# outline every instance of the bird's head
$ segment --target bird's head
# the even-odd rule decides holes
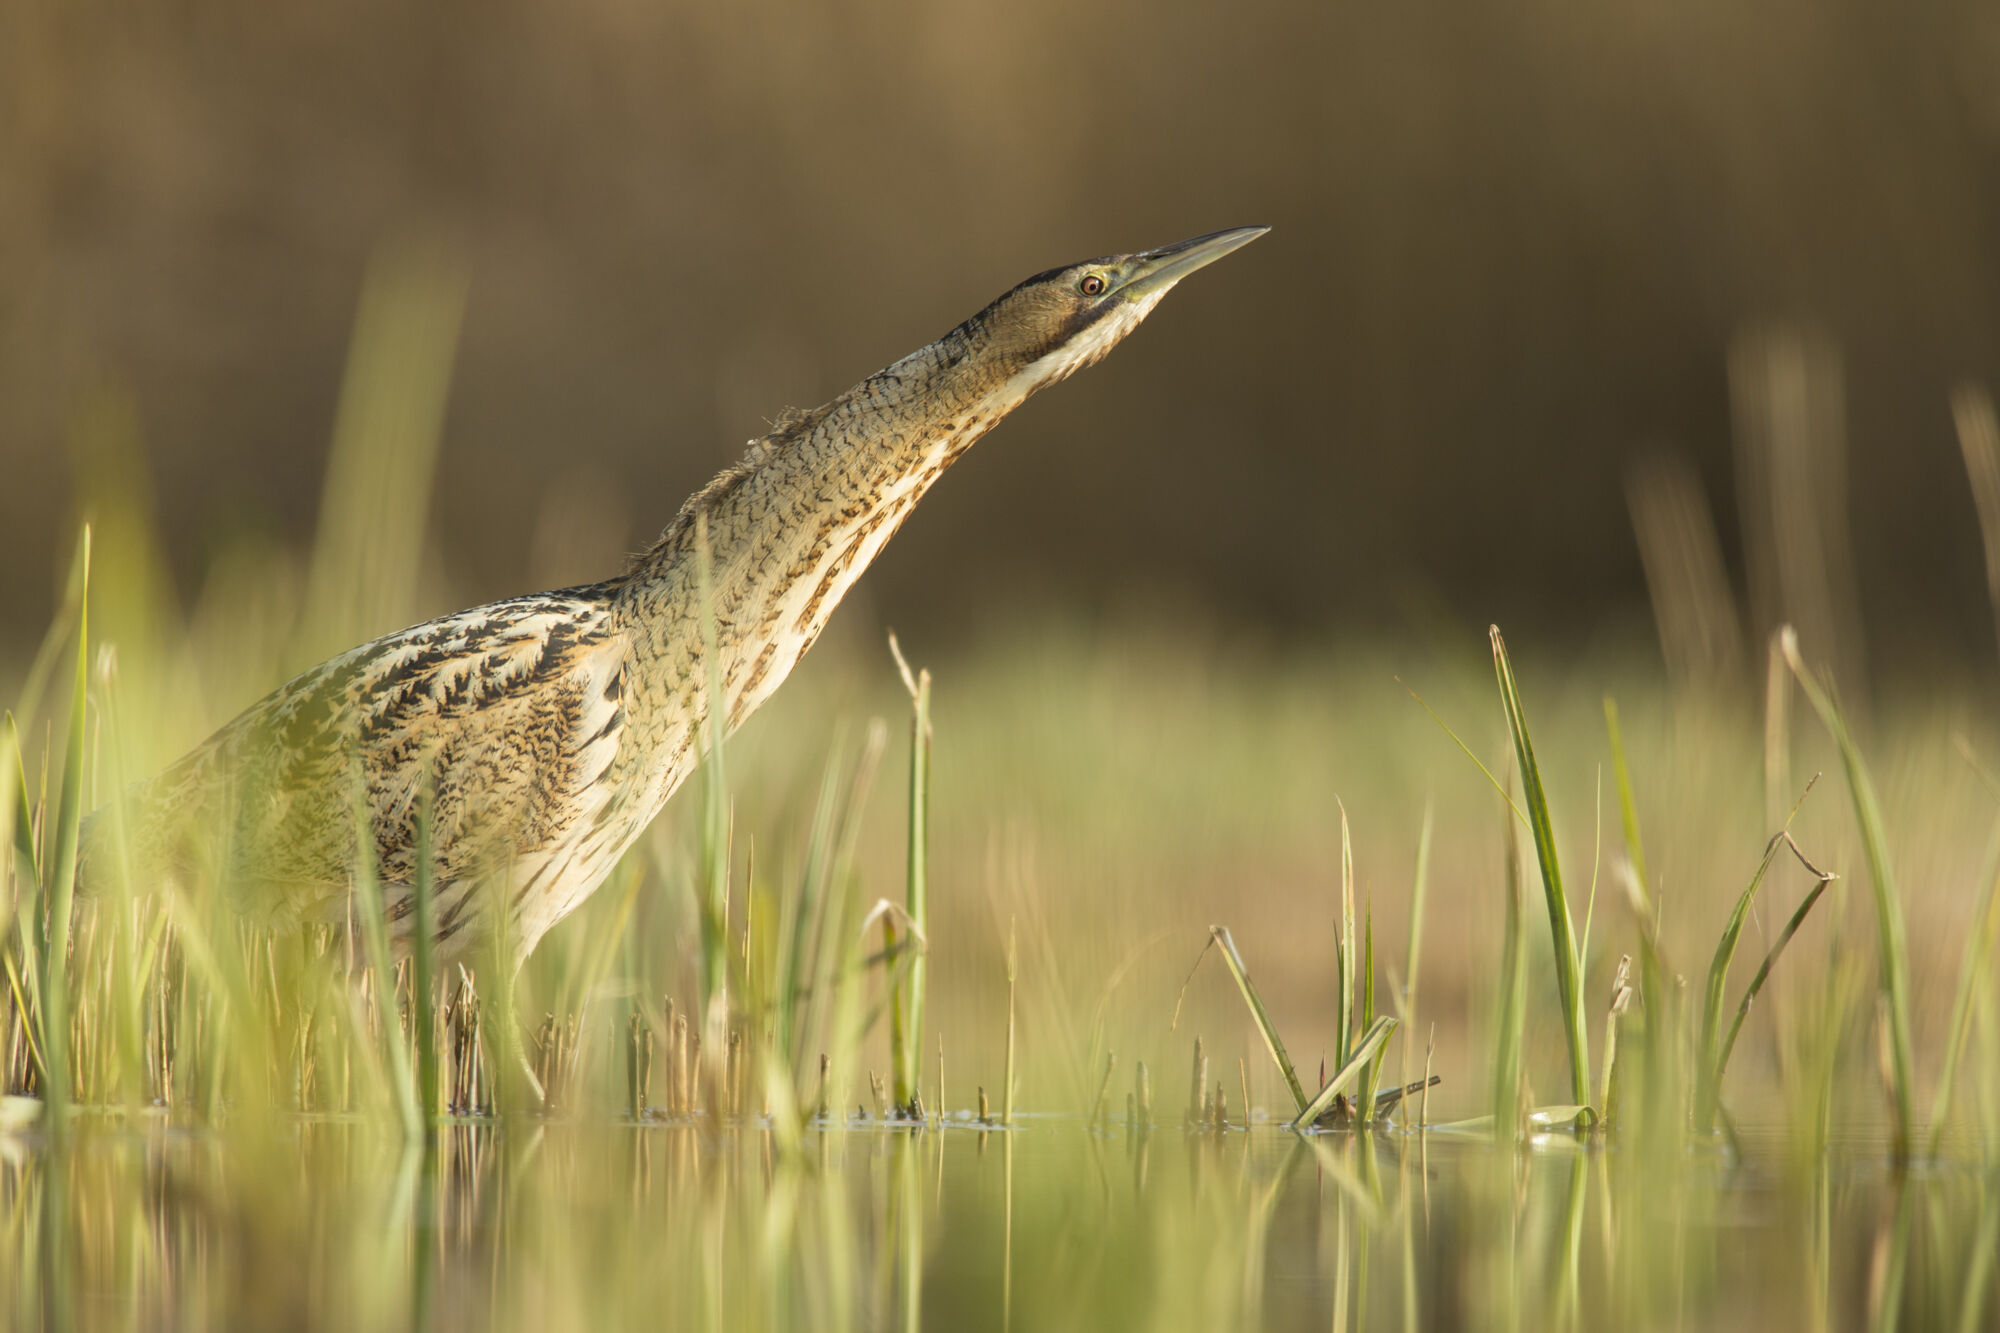
[[[970,322],[987,352],[1018,392],[1031,393],[1101,359],[1145,318],[1160,300],[1180,279],[1263,235],[1269,228],[1255,225],[1216,232],[1155,250],[1097,258],[1035,275],[1006,293]]]

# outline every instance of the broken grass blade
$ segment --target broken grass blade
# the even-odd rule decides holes
[[[1338,1071],[1289,1125],[1296,1130],[1311,1127],[1332,1105],[1334,1101],[1361,1073],[1366,1064],[1375,1056],[1397,1025],[1395,1018],[1386,1014],[1375,1021],[1357,1044],[1348,1062]]]
[[[1309,1102],[1267,1009],[1258,993],[1228,929],[1220,925],[1211,927],[1211,938],[1219,948],[1227,966],[1235,979],[1269,1051],[1295,1100],[1296,1105],[1302,1112]]]
[[[1887,848],[1885,824],[1870,773],[1840,710],[1821,681],[1804,665],[1795,631],[1788,627],[1781,631],[1781,650],[1805,695],[1835,741],[1841,755],[1869,869],[1877,915],[1880,987],[1887,1003],[1893,1070],[1893,1097],[1896,1111],[1895,1154],[1899,1160],[1908,1158],[1914,1129],[1913,1068],[1909,1014],[1907,959],[1902,912]]]
[[[26,959],[28,976],[25,984],[13,950],[6,948],[4,936],[0,936],[0,964],[4,964],[11,999],[16,1011],[18,1026],[27,1046],[30,1059],[36,1068],[45,1067],[46,1058],[36,1034],[37,1026],[34,1017],[39,1011],[38,1001],[30,1000],[29,991],[36,977],[34,956],[31,952]],[[24,922],[21,938],[30,945]]]
[[[1712,1114],[1730,1055],[1753,1003],[1767,980],[1779,956],[1798,930],[1827,887],[1838,876],[1817,869],[1799,853],[1796,845],[1792,844],[1794,853],[1817,881],[1791,917],[1754,975],[1739,1005],[1730,1029],[1715,1058],[1711,1085],[1708,1090]],[[1789,845],[1790,836],[1781,835]]]
[[[1712,1129],[1716,1095],[1721,1081],[1718,1061],[1721,1023],[1727,974],[1754,900],[1782,848],[1790,839],[1783,831],[1771,837],[1765,852],[1745,890],[1741,893],[1721,934],[1711,962],[1705,990],[1695,1122],[1698,1131],[1705,1133]]]

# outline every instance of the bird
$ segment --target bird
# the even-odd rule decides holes
[[[393,951],[405,956],[415,938],[419,858],[428,856],[437,957],[460,958],[501,929],[517,968],[547,931],[589,897],[701,761],[718,705],[726,735],[775,692],[819,636],[837,605],[947,468],[1030,396],[1105,357],[1183,278],[1266,233],[1266,227],[1237,227],[1151,250],[1095,258],[1030,276],[947,333],[812,410],[790,414],[685,503],[657,539],[616,575],[598,583],[494,601],[377,638],[306,671],[261,699],[171,765],[89,819],[83,832],[80,890],[94,896],[113,872],[217,881],[244,918],[273,930],[353,922],[358,875],[377,882]]]

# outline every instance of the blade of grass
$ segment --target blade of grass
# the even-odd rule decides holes
[[[1594,820],[1592,868],[1589,889],[1587,894],[1585,919],[1577,943],[1577,956],[1587,964],[1592,927],[1594,922],[1594,909],[1602,863],[1602,772],[1600,766],[1598,771],[1593,803]]]
[[[1406,1034],[1413,1033],[1417,1006],[1423,930],[1427,898],[1429,861],[1433,828],[1434,807],[1431,797],[1427,794],[1413,880],[1403,996],[1400,1015]],[[1407,1034],[1399,1046],[1399,1082],[1408,1085],[1408,1055],[1410,1039]]]
[[[1642,838],[1617,705],[1612,696],[1606,695],[1603,700],[1608,740],[1613,764],[1615,783],[1619,799],[1621,820],[1628,858],[1640,882],[1650,890],[1651,882],[1647,871]]]
[[[829,993],[844,937],[838,912],[827,896],[835,852],[835,825],[839,808],[843,741],[837,738],[825,764],[808,834],[804,867],[790,907],[779,914],[777,949],[782,976],[775,988],[772,1039],[780,1051],[792,1055],[795,1077],[802,1046],[809,1031],[808,1012],[814,1000]]]
[[[1312,1126],[1332,1105],[1336,1097],[1358,1078],[1366,1064],[1375,1057],[1397,1025],[1393,1016],[1384,1015],[1376,1019],[1363,1035],[1348,1060],[1290,1123],[1290,1128],[1297,1130]]]
[[[1517,822],[1505,820],[1505,909],[1496,1026],[1492,1089],[1492,1119],[1500,1142],[1512,1143],[1518,1129],[1520,1061],[1525,1015],[1525,933],[1523,927],[1523,893],[1520,870],[1521,856]]]
[[[1665,1095],[1670,1052],[1675,1040],[1671,1019],[1674,1004],[1666,983],[1671,971],[1664,961],[1659,943],[1659,918],[1653,897],[1620,717],[1615,700],[1607,694],[1603,702],[1626,853],[1622,879],[1638,929],[1640,974],[1639,989],[1644,1026],[1644,1050],[1640,1068],[1644,1078],[1644,1096],[1626,1103],[1637,1108],[1646,1127],[1672,1121],[1678,1131],[1679,1116],[1653,1116],[1653,1107],[1672,1103]]]
[[[1229,931],[1225,926],[1211,926],[1211,941],[1217,945],[1249,1008],[1265,1044],[1294,1099],[1298,1110],[1304,1110],[1309,1101],[1272,1020],[1251,978]]]
[[[1782,848],[1789,845],[1800,862],[1812,868],[1787,832],[1791,819],[1787,817],[1786,828],[1773,835],[1749,883],[1739,897],[1720,937],[1711,962],[1704,997],[1694,1122],[1698,1132],[1707,1133],[1713,1129],[1720,1084],[1720,1034],[1727,975],[1753,902]]]
[[[1944,1054],[1933,1099],[1927,1156],[1938,1157],[1955,1084],[1956,1074],[1970,1025],[1974,996],[1982,981],[1991,978],[1990,965],[1996,938],[2000,933],[2000,911],[1995,911],[2000,898],[2000,823],[1996,824],[1987,852],[1979,901],[1975,907],[1960,970]]]
[[[1342,856],[1341,911],[1340,928],[1336,943],[1338,977],[1336,1039],[1336,1065],[1343,1065],[1348,1061],[1355,1032],[1355,952],[1356,942],[1353,861],[1349,823],[1344,804],[1336,797],[1341,817]]]
[[[1754,1001],[1768,978],[1780,954],[1799,929],[1828,886],[1838,876],[1817,869],[1803,856],[1787,834],[1780,834],[1799,860],[1815,878],[1816,882],[1790,918],[1755,973],[1739,1005],[1727,1036],[1715,1057],[1713,1072],[1709,1077],[1707,1095],[1711,1103],[1709,1110],[1711,1117],[1724,1073],[1738,1036]]]
[[[928,937],[928,816],[930,789],[931,732],[930,714],[931,678],[928,669],[912,674],[893,633],[889,637],[890,648],[912,702],[911,748],[907,827],[907,910],[917,933]],[[891,1008],[891,1039],[894,1056],[895,1094],[898,1106],[912,1118],[922,1118],[918,1084],[926,993],[926,963],[921,953],[912,959],[901,995]]]
[[[435,780],[427,763],[418,797],[416,837],[416,865],[411,888],[413,896],[411,991],[411,1024],[415,1031],[417,1050],[417,1092],[422,1126],[428,1134],[441,1107],[438,1050],[434,1011],[436,931],[437,927],[434,840]]]
[[[1488,628],[1497,677],[1523,783],[1523,795],[1536,848],[1549,917],[1557,981],[1570,1062],[1571,1088],[1576,1103],[1587,1105],[1590,1097],[1589,1054],[1585,1027],[1582,982],[1582,968],[1563,885],[1548,803],[1532,746],[1515,676],[1498,626]]]
[[[1784,655],[1811,705],[1833,737],[1841,755],[1869,869],[1877,917],[1880,978],[1878,984],[1886,1001],[1893,1067],[1893,1093],[1897,1121],[1894,1133],[1895,1154],[1900,1159],[1908,1159],[1915,1122],[1906,947],[1901,907],[1888,852],[1885,825],[1870,774],[1842,714],[1822,682],[1803,664],[1796,634],[1787,627],[1780,641]]]
[[[1790,730],[1791,700],[1790,680],[1782,649],[1783,628],[1772,632],[1768,643],[1764,706],[1765,710],[1763,734],[1765,803],[1767,825],[1778,823],[1790,792],[1791,742]]]
[[[31,867],[37,884],[41,875],[33,829],[34,818],[16,723],[12,712],[0,714],[0,739],[4,739],[6,749],[0,752],[0,781],[12,789],[10,795],[0,788],[0,807],[11,813],[11,826],[7,840]]]
[[[415,1075],[397,1023],[395,965],[388,938],[385,913],[375,861],[375,841],[365,797],[365,780],[357,768],[353,778],[356,848],[353,882],[353,906],[371,973],[377,1014],[388,1053],[391,1089],[407,1142],[419,1142],[424,1136],[426,1119],[421,1108]],[[503,1024],[514,1021],[510,1012],[499,1015]]]
[[[1018,971],[1018,950],[1014,919],[1010,918],[1006,953],[1007,1013],[1003,1078],[1001,1124],[1006,1127],[1012,1127],[1016,1080],[1016,994]]]
[[[1950,394],[1957,436],[1973,496],[1984,548],[1986,580],[1993,611],[1996,633],[2000,633],[2000,418],[1996,417],[1993,401],[1983,390],[1971,385],[1961,385]]]
[[[83,794],[83,775],[88,697],[88,589],[91,531],[86,524],[80,536],[79,562],[83,581],[77,609],[77,648],[64,767],[52,846],[42,887],[47,910],[47,932],[41,951],[41,1002],[44,1021],[43,1044],[45,1054],[43,1092],[48,1108],[46,1119],[51,1135],[60,1138],[64,1133],[71,1078],[67,964]]]
[[[2000,1195],[1989,1189],[1982,1191],[1979,1220],[1971,1248],[1961,1291],[1959,1320],[1955,1326],[1957,1333],[1975,1333],[1982,1325],[1988,1286],[1996,1256],[2000,1254]]]
[[[1372,1024],[1375,1016],[1374,957],[1371,902],[1365,913],[1363,932],[1363,991],[1361,1022],[1364,1028]],[[1357,1109],[1362,1120],[1372,1119],[1381,1061],[1377,1058],[1366,1066],[1356,1098]]]
[[[1622,1084],[1622,1073],[1618,1064],[1618,1046],[1619,1022],[1628,1007],[1633,992],[1628,983],[1631,965],[1630,955],[1621,956],[1614,974],[1610,999],[1606,1010],[1603,1084],[1600,1097],[1604,1125],[1609,1128],[1616,1124]]]
[[[64,600],[53,617],[32,660],[17,697],[19,720],[23,728],[32,731],[38,708],[82,607],[88,567],[88,546],[80,541],[66,580]]]
[[[13,952],[0,947],[0,962],[4,963],[10,992],[16,1011],[20,1031],[27,1044],[30,1058],[38,1069],[45,1065],[45,1056],[37,1037],[34,1017],[39,1007],[30,1000]],[[33,983],[33,970],[29,968],[28,987]]]
[[[711,1083],[719,1085],[723,1072],[728,1022],[728,919],[730,888],[730,811],[723,747],[728,726],[714,592],[713,558],[705,514],[696,517],[697,584],[701,611],[706,702],[702,720],[704,800],[701,828],[701,926],[702,1048],[710,1068]]]
[[[1523,813],[1507,786],[1498,779],[1435,710],[1405,682],[1398,678],[1398,684],[1403,684],[1406,691],[1465,755],[1501,796],[1515,816],[1526,826],[1529,822],[1527,815]]]

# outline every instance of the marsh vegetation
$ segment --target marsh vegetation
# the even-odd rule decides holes
[[[2000,856],[2000,725],[1979,688],[1939,679],[1844,700],[1821,664],[1826,626],[1706,658],[1669,636],[1668,677],[1622,640],[1557,663],[1495,631],[1275,650],[1182,616],[1015,621],[935,666],[858,632],[824,645],[779,700],[722,747],[611,881],[517,971],[488,958],[393,957],[360,878],[353,929],[246,925],[226,881],[118,882],[87,902],[72,895],[79,819],[300,665],[449,598],[421,576],[431,453],[397,430],[354,431],[337,443],[316,550],[303,557],[248,534],[223,546],[185,608],[164,574],[134,461],[88,478],[88,514],[56,622],[12,662],[14,705],[0,750],[6,1112],[0,1131],[0,1301],[20,1326],[551,1327],[612,1322],[687,1327],[1990,1327],[2000,1226],[2000,1025],[1993,965]],[[419,424],[439,385],[407,374],[370,382],[372,420]],[[449,294],[417,286],[382,297],[419,331]],[[1968,463],[1993,465],[1990,413],[1965,399]]]

